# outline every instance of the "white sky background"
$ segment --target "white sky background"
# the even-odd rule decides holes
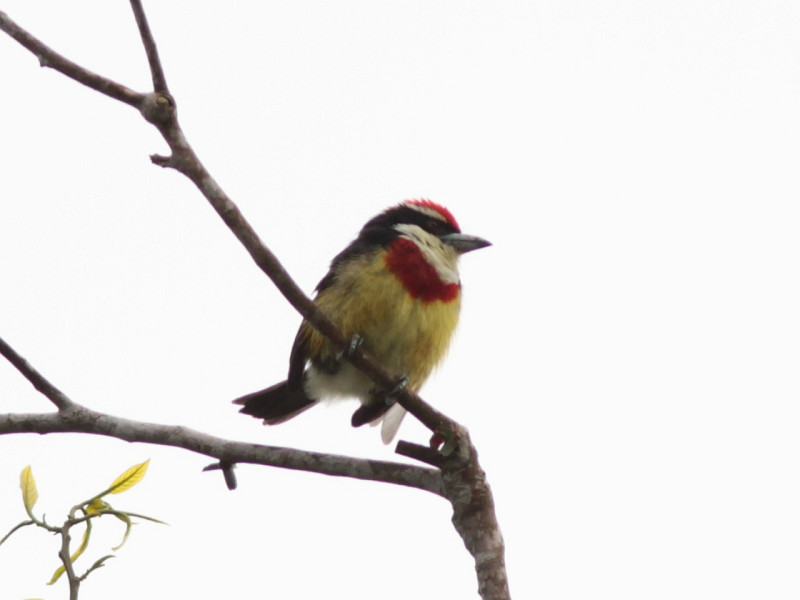
[[[466,232],[484,236],[495,246],[463,258],[463,318],[449,358],[423,391],[424,398],[469,427],[494,491],[514,598],[797,598],[800,593],[799,391],[798,166],[800,159],[800,3],[784,1],[264,2],[215,3],[184,1],[146,3],[184,130],[207,166],[303,287],[311,292],[332,258],[373,214],[402,199],[427,196],[450,207]],[[45,69],[7,36],[0,36],[1,102],[0,335],[76,401],[120,416],[190,427],[232,439],[391,459],[375,430],[349,428],[352,405],[318,408],[276,429],[237,414],[228,400],[282,379],[299,320],[187,180],[148,161],[166,145],[134,111]],[[25,518],[18,487],[19,470],[32,464],[47,518],[55,522],[74,503],[100,490],[129,465],[153,458],[146,480],[113,504],[166,520],[171,526],[140,524],[123,550],[83,585],[81,600],[185,597],[449,599],[477,597],[472,561],[450,523],[449,506],[434,496],[400,488],[250,466],[239,467],[239,490],[228,493],[219,474],[200,473],[209,460],[186,452],[85,436],[0,437],[0,531]],[[151,84],[128,2],[5,0],[0,8],[64,55],[140,91]],[[56,539],[28,528],[0,547],[0,598],[67,598],[66,585],[44,586],[56,564]],[[52,409],[6,362],[0,362],[0,412]],[[98,526],[91,561],[118,543],[123,528],[117,522]],[[424,443],[427,433],[409,419],[400,437]]]

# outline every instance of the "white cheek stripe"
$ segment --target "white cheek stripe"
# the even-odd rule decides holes
[[[402,237],[411,241],[417,245],[426,261],[434,267],[443,283],[460,283],[457,267],[458,255],[455,249],[445,244],[437,237],[429,233],[417,225],[409,224],[399,224],[394,227],[400,233]]]

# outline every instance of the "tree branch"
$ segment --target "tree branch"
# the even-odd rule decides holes
[[[205,168],[189,144],[178,123],[174,100],[166,93],[167,83],[145,15],[138,0],[130,0],[149,61],[153,80],[156,87],[155,93],[141,94],[107,78],[95,74],[65,58],[21,28],[4,13],[0,12],[0,28],[38,57],[42,65],[54,68],[65,75],[104,94],[137,108],[148,122],[156,126],[168,144],[172,153],[169,157],[155,155],[151,157],[155,164],[176,169],[192,181],[245,248],[256,263],[300,314],[335,345],[344,348],[350,343],[336,326],[303,292],[275,256],[263,242],[235,204]],[[398,402],[432,431],[439,431],[446,436],[455,434],[457,424],[425,402],[416,394],[406,389],[395,395]],[[372,356],[359,348],[349,354],[349,361],[385,389],[394,389],[398,375],[387,370]]]
[[[155,41],[150,29],[142,6],[140,0],[131,0],[131,4],[149,64],[155,92],[163,94],[169,94],[165,76],[158,53]]]
[[[139,442],[178,447],[214,458],[226,463],[249,463],[389,483],[412,487],[442,496],[442,479],[438,470],[390,462],[361,459],[276,447],[230,441],[182,427],[134,421],[94,411],[74,402],[45,378],[0,338],[0,351],[36,388],[59,408],[58,412],[40,414],[0,414],[0,434],[23,433],[83,433],[107,436],[130,442]]]
[[[0,10],[0,29],[31,52],[38,58],[40,66],[52,68],[72,79],[105,95],[129,105],[139,108],[143,101],[145,96],[111,80],[92,72],[62,56],[20,27],[4,13]]]
[[[195,431],[185,427],[135,421],[98,412],[79,405],[74,405],[69,410],[51,413],[17,414],[0,414],[0,434],[29,433],[45,434],[56,433],[81,433],[106,436],[129,442],[137,442],[176,447],[227,462],[255,464],[400,485],[442,495],[441,475],[438,470],[391,462],[363,459],[278,447],[232,441]]]
[[[69,531],[70,527],[66,524],[61,528],[60,533],[62,540],[61,547],[58,555],[64,566],[64,571],[68,578],[69,592],[69,600],[77,600],[81,581],[76,575],[74,571],[74,567],[72,563],[69,549],[71,538]]]
[[[40,392],[46,397],[61,411],[72,408],[74,404],[69,398],[54,386],[46,379],[0,337],[0,354],[4,357]]]
[[[431,430],[444,438],[447,447],[456,449],[441,463],[441,491],[428,480],[409,482],[415,477],[438,477],[438,472],[416,467],[330,456],[285,449],[230,442],[183,428],[141,423],[104,415],[76,405],[63,407],[50,397],[60,412],[50,415],[0,415],[0,433],[72,431],[109,435],[121,439],[181,447],[229,462],[247,462],[383,481],[416,487],[444,495],[453,505],[453,523],[475,560],[480,593],[484,600],[506,600],[510,598],[504,563],[504,545],[495,516],[492,495],[466,430],[409,391],[405,390],[397,395],[398,402]],[[117,83],[90,72],[61,56],[19,27],[4,14],[0,12],[0,28],[38,57],[42,65],[53,67],[69,77],[102,93],[139,109],[144,118],[158,128],[171,150],[171,156],[151,156],[155,164],[176,169],[193,182],[262,270],[303,317],[335,345],[344,348],[349,344],[335,325],[302,291],[259,237],[233,202],[205,168],[189,144],[178,123],[175,102],[169,94],[164,74],[140,0],[130,0],[150,66],[155,92],[141,95]],[[359,347],[349,357],[350,362],[381,386],[390,389],[395,387],[397,375],[387,370]]]
[[[172,153],[170,157],[156,156],[150,157],[156,165],[176,169],[192,181],[245,248],[259,267],[272,281],[293,307],[310,323],[336,346],[347,348],[350,342],[333,322],[303,292],[275,256],[263,242],[235,204],[206,169],[190,146],[178,123],[174,103],[170,97],[169,102],[161,102],[142,110],[146,118],[157,127],[168,144]],[[415,393],[405,390],[396,396],[399,403],[432,431],[454,431],[457,424],[425,402]],[[165,91],[167,86],[165,77],[140,0],[130,0],[150,63],[156,94],[162,85]],[[385,389],[395,389],[398,375],[387,370],[372,356],[359,348],[347,354],[350,362]]]

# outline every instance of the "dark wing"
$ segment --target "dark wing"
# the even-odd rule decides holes
[[[358,257],[373,252],[375,248],[388,246],[398,235],[396,231],[370,222],[361,231],[358,237],[352,242],[332,260],[329,271],[316,287],[316,292],[319,293],[333,285],[338,271],[342,265]],[[288,384],[290,390],[302,389],[305,367],[310,358],[308,354],[308,330],[310,326],[304,321],[301,325],[291,351]],[[319,365],[333,373],[338,369],[339,363],[335,361],[335,364]]]
[[[308,326],[304,320],[296,336],[290,355],[290,362],[287,383],[290,390],[302,390],[305,368],[308,358],[307,339],[306,330]]]
[[[320,292],[333,284],[337,271],[344,264],[355,258],[369,253],[373,251],[378,247],[386,247],[399,235],[395,230],[382,227],[372,226],[369,224],[363,228],[358,237],[352,242],[332,260],[329,271],[316,287],[316,291]]]

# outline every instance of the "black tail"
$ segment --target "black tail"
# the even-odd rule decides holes
[[[370,423],[383,416],[389,409],[391,405],[387,403],[382,397],[376,397],[370,403],[361,405],[353,414],[351,420],[352,427],[359,427],[367,423]]]
[[[284,381],[263,390],[246,395],[233,401],[234,404],[243,405],[239,412],[263,419],[265,424],[271,425],[281,423],[294,417],[314,405],[316,400],[308,397],[302,388],[295,390],[290,390],[288,383]]]

